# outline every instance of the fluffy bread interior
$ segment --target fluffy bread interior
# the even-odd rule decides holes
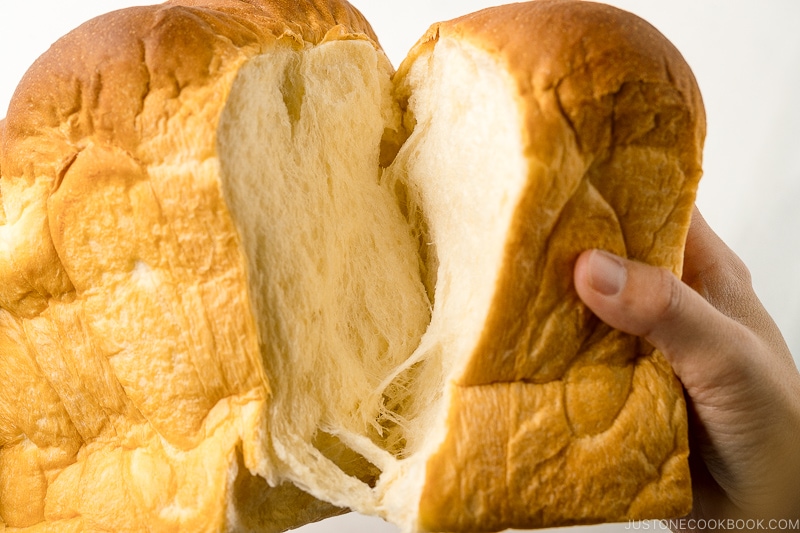
[[[269,441],[275,464],[274,480],[288,480],[327,502],[367,511],[376,507],[369,486],[403,445],[389,438],[388,428],[403,425],[403,397],[409,392],[385,385],[386,376],[409,357],[428,323],[430,303],[421,280],[415,242],[391,190],[380,182],[379,156],[384,129],[397,117],[390,90],[391,67],[385,57],[366,41],[335,41],[301,51],[278,49],[251,61],[240,70],[219,124],[218,145],[226,200],[235,219],[248,260],[251,300],[259,323],[261,354],[272,390],[269,406]]]
[[[429,350],[443,353],[444,376],[457,372],[479,337],[489,307],[503,258],[508,228],[527,178],[527,163],[523,154],[520,119],[512,83],[504,69],[485,52],[466,43],[442,38],[435,47],[415,58],[399,90],[409,96],[405,120],[412,125],[412,131],[384,179],[404,183],[411,206],[408,210],[420,216],[412,222],[424,228],[429,261],[436,273],[432,322],[417,358]]]
[[[513,84],[500,64],[483,51],[467,43],[443,38],[435,45],[412,59],[398,89],[401,101],[408,101],[404,119],[411,132],[383,179],[404,185],[412,225],[421,228],[429,269],[435,272],[434,304],[430,326],[406,366],[423,362],[423,369],[413,382],[418,405],[406,439],[408,443],[406,464],[398,465],[398,474],[387,476],[383,506],[390,521],[404,525],[407,530],[416,530],[416,509],[423,485],[426,459],[437,449],[447,430],[450,390],[472,354],[487,317],[504,256],[507,230],[527,179],[527,165],[523,155],[520,120]]]
[[[468,358],[486,318],[502,259],[507,229],[526,178],[518,113],[506,73],[488,54],[461,42],[446,40],[414,63],[400,92],[409,91],[405,120],[410,132],[391,165],[382,172],[379,164],[381,140],[396,133],[398,112],[391,95],[390,68],[370,44],[359,41],[330,42],[306,51],[278,50],[252,60],[240,70],[220,122],[218,142],[226,200],[236,221],[249,263],[250,294],[258,317],[262,357],[272,389],[269,434],[277,469],[274,480],[286,479],[321,499],[365,512],[380,512],[395,522],[414,515],[409,489],[420,492],[426,454],[439,442],[446,427],[447,384]],[[426,287],[425,273],[436,276],[433,311]]]

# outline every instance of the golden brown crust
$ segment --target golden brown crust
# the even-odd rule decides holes
[[[705,124],[702,100],[691,72],[676,49],[647,22],[608,6],[587,2],[542,0],[490,9],[432,27],[409,57],[417,56],[441,39],[459,39],[484,50],[505,66],[516,84],[529,167],[528,188],[519,205],[506,246],[506,262],[481,339],[455,388],[449,433],[439,452],[430,460],[420,516],[427,530],[484,531],[680,515],[689,511],[691,498],[687,458],[686,415],[681,388],[659,354],[601,324],[579,300],[572,285],[573,263],[582,249],[601,248],[680,272],[685,237],[700,173]],[[512,409],[523,397],[531,400],[555,387],[559,408],[551,403]],[[545,449],[537,456],[542,440],[553,446],[562,439],[555,458]],[[650,408],[667,406],[663,417]],[[636,417],[624,416],[627,409],[639,411]],[[643,368],[662,369],[644,374]]]
[[[640,357],[632,368],[589,367],[587,374],[598,373],[576,387],[572,377],[543,384],[533,384],[520,381],[456,388],[448,420],[450,434],[438,457],[429,461],[426,488],[420,503],[420,521],[426,531],[500,531],[510,527],[524,529],[683,515],[687,511],[685,499],[690,489],[685,469],[686,448],[680,441],[687,427],[684,405],[673,400],[672,389],[675,385],[670,369],[660,358]],[[610,395],[609,374],[625,374],[625,401],[617,405],[613,423],[576,437],[584,428],[576,427],[572,391],[590,396],[592,402]]]

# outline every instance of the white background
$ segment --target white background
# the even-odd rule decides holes
[[[705,156],[705,177],[701,183],[698,205],[712,226],[749,265],[757,292],[780,326],[796,358],[800,355],[800,148],[800,1],[788,0],[606,0],[611,3],[640,15],[661,30],[681,51],[695,72],[706,104],[708,128]],[[0,2],[0,119],[4,114],[16,84],[29,65],[56,39],[90,17],[115,9],[141,3],[124,0],[39,1],[35,2]],[[370,21],[395,67],[431,23],[499,3],[481,0],[352,0]],[[394,528],[374,519],[351,515],[300,528],[302,532],[395,532]],[[626,531],[626,524],[579,528],[589,531]]]

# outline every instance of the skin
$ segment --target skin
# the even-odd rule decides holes
[[[623,259],[600,250],[585,251],[577,260],[574,277],[577,292],[590,309],[609,325],[645,339],[664,353],[685,388],[690,419],[690,462],[695,500],[691,518],[717,519],[728,518],[800,518],[800,374],[782,335],[753,290],[747,266],[718,237],[695,208],[686,246],[683,279],[679,280],[667,270]]]

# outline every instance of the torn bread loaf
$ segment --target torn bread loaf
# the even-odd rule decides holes
[[[408,531],[481,531],[679,516],[691,507],[685,408],[680,385],[658,351],[599,322],[579,301],[572,286],[572,265],[582,249],[602,248],[680,272],[684,240],[700,172],[705,113],[694,78],[678,52],[655,29],[628,13],[589,2],[544,0],[495,8],[431,27],[395,74],[365,19],[345,1],[185,0],[111,13],[85,24],[56,43],[25,75],[0,126],[0,525],[9,531],[281,531],[349,510],[381,516]]]

